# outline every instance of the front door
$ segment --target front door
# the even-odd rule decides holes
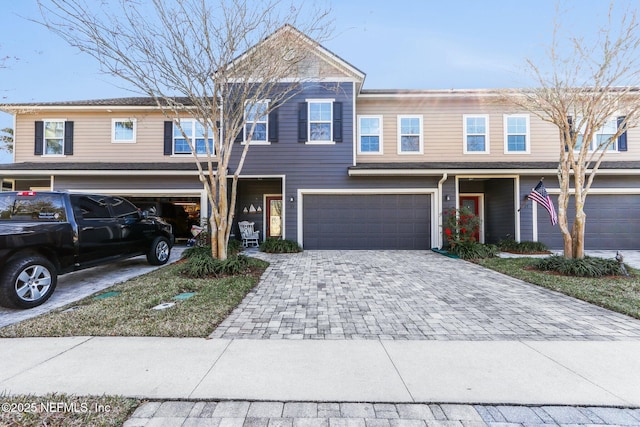
[[[282,238],[282,196],[266,196],[266,238]]]
[[[461,195],[459,198],[459,202],[460,208],[466,208],[479,218],[481,222],[478,232],[474,233],[474,236],[477,242],[484,242],[484,237],[481,232],[483,228],[482,196],[478,195]]]

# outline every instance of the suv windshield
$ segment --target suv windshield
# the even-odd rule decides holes
[[[26,193],[25,195],[13,193],[7,194],[0,193],[0,221],[31,221],[54,222],[63,222],[67,220],[64,206],[62,196],[58,194],[44,194]]]

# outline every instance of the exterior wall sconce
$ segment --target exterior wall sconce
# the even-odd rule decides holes
[[[295,200],[294,196],[290,196],[289,199],[289,200],[291,203],[295,202]]]
[[[451,199],[450,195],[445,195],[445,201],[450,201]]]

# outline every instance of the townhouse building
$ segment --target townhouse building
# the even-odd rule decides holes
[[[254,222],[262,237],[279,237],[298,241],[305,249],[426,249],[442,246],[442,213],[451,208],[467,206],[482,218],[479,240],[492,244],[504,239],[541,241],[553,248],[563,247],[559,227],[551,225],[546,211],[523,199],[542,177],[554,202],[558,195],[557,174],[559,151],[558,129],[527,111],[518,110],[494,90],[372,90],[364,88],[365,73],[318,44],[313,44],[317,82],[310,83],[267,118],[260,119],[260,135],[252,142],[240,178],[235,220]],[[14,115],[14,163],[0,165],[3,190],[63,190],[95,192],[125,196],[138,203],[155,202],[180,206],[195,221],[203,221],[209,214],[207,198],[188,145],[150,98],[120,98],[66,102],[11,104],[2,109]],[[640,249],[640,129],[629,129],[608,151],[587,202],[586,248],[595,249]],[[197,150],[204,145],[198,121],[186,118],[181,121],[189,128]],[[616,128],[618,117],[612,117],[602,134]],[[236,164],[241,150],[235,148]]]

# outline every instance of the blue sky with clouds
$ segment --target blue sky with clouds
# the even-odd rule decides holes
[[[366,74],[365,89],[428,89],[521,87],[531,83],[523,72],[525,58],[543,58],[545,46],[550,43],[557,0],[334,0],[327,0],[331,6],[335,29],[331,39],[322,44]],[[94,59],[77,51],[28,18],[38,19],[39,15],[36,0],[0,0],[3,19],[0,28],[0,57],[11,57],[0,71],[0,103],[77,100],[129,96],[134,94],[118,87],[118,81],[101,73]],[[605,0],[566,0],[561,7],[567,11],[562,22],[572,33],[589,34],[604,24],[609,3]],[[11,117],[0,112],[0,128],[12,125]],[[8,158],[0,155],[0,163]]]

